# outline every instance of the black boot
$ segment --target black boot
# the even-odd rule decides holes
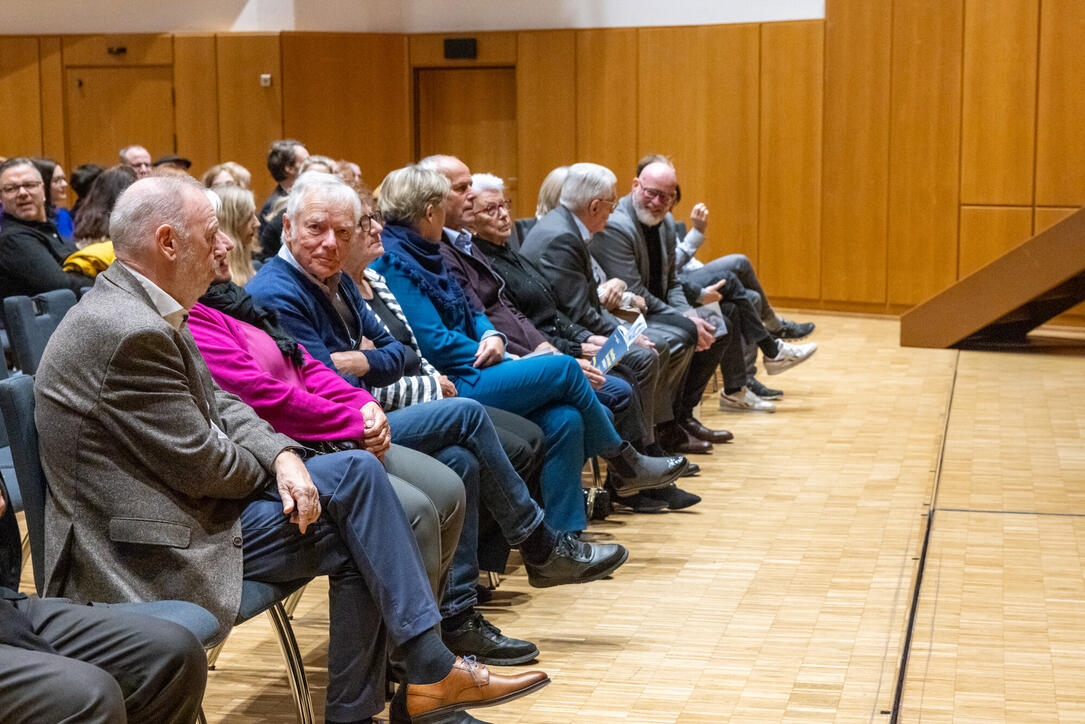
[[[607,458],[608,469],[613,475],[612,480],[615,490],[623,495],[644,489],[665,486],[683,474],[689,462],[681,457],[650,457],[640,454],[627,442],[622,442],[616,456]]]

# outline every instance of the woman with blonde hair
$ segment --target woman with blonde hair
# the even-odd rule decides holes
[[[205,187],[214,189],[218,187],[231,185],[246,189],[251,189],[251,174],[246,168],[235,162],[227,161],[213,166],[203,175],[202,180]]]
[[[253,192],[236,186],[220,186],[213,189],[222,201],[220,209],[217,214],[221,230],[231,238],[233,245],[227,256],[227,260],[233,280],[239,285],[243,285],[254,276],[256,271],[253,264],[253,252],[259,250],[257,239],[258,221]]]
[[[535,218],[540,219],[550,211],[557,207],[559,203],[562,187],[568,173],[568,166],[560,166],[555,168],[544,178],[539,191]]]

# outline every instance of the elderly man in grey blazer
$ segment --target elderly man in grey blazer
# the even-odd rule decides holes
[[[440,619],[410,527],[379,461],[369,452],[349,451],[302,461],[292,440],[274,432],[247,405],[215,386],[186,326],[186,312],[207,289],[217,264],[233,245],[219,229],[215,212],[197,185],[175,178],[155,177],[137,181],[120,197],[109,222],[117,260],[58,327],[45,351],[35,384],[40,450],[51,493],[47,506],[46,595],[103,601],[188,599],[213,612],[227,631],[237,615],[243,579],[279,582],[327,574],[330,578],[329,684],[326,716],[329,721],[367,721],[383,709],[384,632],[404,655],[408,684],[399,697],[400,715],[418,721],[444,721],[466,707],[497,703],[533,691],[549,681],[542,671],[504,678],[451,654],[434,628]]]

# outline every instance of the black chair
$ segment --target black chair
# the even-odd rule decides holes
[[[519,252],[519,247],[526,238],[528,234],[537,222],[536,217],[528,217],[515,220],[514,224],[515,236],[517,241],[514,250]]]
[[[48,340],[65,314],[76,304],[76,296],[72,291],[64,289],[45,292],[34,297],[16,296],[5,298],[3,302],[8,332],[16,365],[23,372],[28,375],[35,374]]]
[[[21,484],[31,548],[35,585],[40,596],[44,583],[44,532],[47,485],[38,450],[38,441],[34,419],[34,401],[33,378],[26,374],[0,381],[0,408],[11,445],[12,457]],[[235,624],[239,624],[264,612],[268,613],[287,664],[287,672],[297,710],[298,722],[311,724],[314,718],[311,699],[301,654],[282,603],[283,599],[307,583],[307,579],[284,584],[271,584],[245,580],[243,584],[241,605]],[[170,619],[190,629],[206,645],[218,638],[218,626],[213,617],[214,631],[208,631],[205,623],[176,619],[169,615],[168,601],[133,604],[134,609],[149,615]],[[212,668],[225,640],[209,649],[209,664]]]

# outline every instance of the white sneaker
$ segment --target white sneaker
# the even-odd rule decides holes
[[[777,375],[809,359],[817,351],[817,344],[812,342],[803,344],[793,344],[782,341],[778,341],[779,350],[777,356],[773,358],[763,358],[763,362],[766,372],[770,375]]]
[[[737,392],[731,395],[721,392],[720,396],[719,409],[726,412],[766,412],[771,413],[776,411],[776,405],[759,397],[744,386]]]

